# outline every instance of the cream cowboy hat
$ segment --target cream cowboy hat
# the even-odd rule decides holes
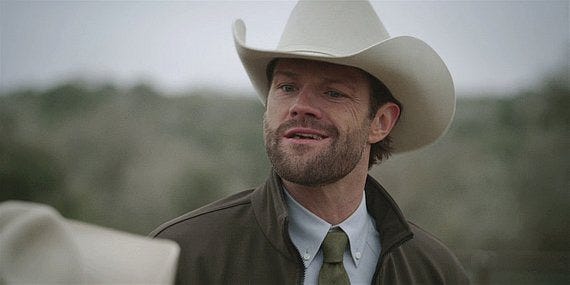
[[[56,210],[46,205],[19,201],[0,202],[0,284],[173,284],[180,247],[173,241],[153,239],[63,218]]]
[[[455,109],[455,93],[452,78],[445,64],[438,54],[424,42],[416,38],[408,36],[390,37],[368,1],[315,1],[301,0],[292,11],[276,50],[261,50],[246,46],[245,39],[246,29],[243,20],[237,20],[233,27],[235,45],[240,58],[261,100],[265,104],[269,89],[269,85],[266,73],[267,66],[274,58],[296,58],[314,60],[356,67],[361,69],[380,79],[403,105],[403,111],[398,123],[391,133],[395,153],[414,150],[430,144],[443,135],[451,123]]]

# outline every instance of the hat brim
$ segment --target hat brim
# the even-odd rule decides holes
[[[53,208],[47,205],[20,201],[7,201],[0,204],[0,279],[10,283],[35,284],[41,283],[66,284],[172,284],[174,280],[180,248],[175,242],[167,240],[159,240],[81,222],[65,219]]]
[[[246,30],[244,22],[238,19],[234,24],[233,29],[234,40],[238,54],[251,81],[263,104],[265,105],[269,89],[266,72],[267,65],[275,58],[294,58],[314,60],[356,67],[366,71],[380,80],[388,87],[394,97],[402,103],[403,111],[397,124],[391,133],[392,140],[395,154],[414,150],[431,144],[444,134],[450,125],[455,111],[455,92],[451,75],[441,57],[426,43],[416,38],[408,36],[389,38],[353,54],[334,56],[318,53],[256,49],[246,46],[245,41]]]

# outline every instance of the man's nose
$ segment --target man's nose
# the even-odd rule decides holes
[[[317,118],[315,119],[320,119],[322,114],[320,109],[317,104],[316,99],[315,92],[309,88],[302,88],[297,95],[294,102],[289,111],[289,114],[291,118],[306,116],[311,116]]]

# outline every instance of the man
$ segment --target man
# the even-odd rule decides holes
[[[463,270],[455,257],[441,242],[414,224],[407,222],[391,197],[367,172],[372,165],[389,156],[392,149],[396,152],[413,150],[431,143],[445,132],[453,115],[455,103],[452,81],[446,66],[435,52],[420,40],[409,37],[390,38],[369,2],[346,2],[300,1],[292,12],[276,52],[257,50],[245,46],[245,25],[238,20],[234,27],[234,36],[238,53],[266,109],[264,120],[264,135],[267,154],[273,166],[273,171],[265,183],[257,188],[239,193],[189,213],[163,225],[153,232],[152,236],[176,240],[181,248],[177,281],[186,284],[292,284],[296,283],[313,284],[462,284],[468,282]]]

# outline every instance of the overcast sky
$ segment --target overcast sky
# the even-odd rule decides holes
[[[199,86],[210,86],[254,93],[235,51],[231,31],[231,23],[238,18],[244,19],[248,30],[247,45],[271,49],[275,47],[295,2],[285,1],[199,1],[173,2],[145,1],[114,2],[106,1],[28,2],[0,0],[1,47],[0,54],[0,92],[23,86],[46,87],[70,78],[81,78],[95,81],[108,80],[125,86],[146,79],[162,90],[176,92]],[[426,2],[376,1],[373,6],[391,35],[412,35],[426,41],[440,54],[450,69],[459,93],[492,92],[503,94],[529,88],[554,69],[562,67],[568,71],[570,38],[569,1],[483,2]]]

